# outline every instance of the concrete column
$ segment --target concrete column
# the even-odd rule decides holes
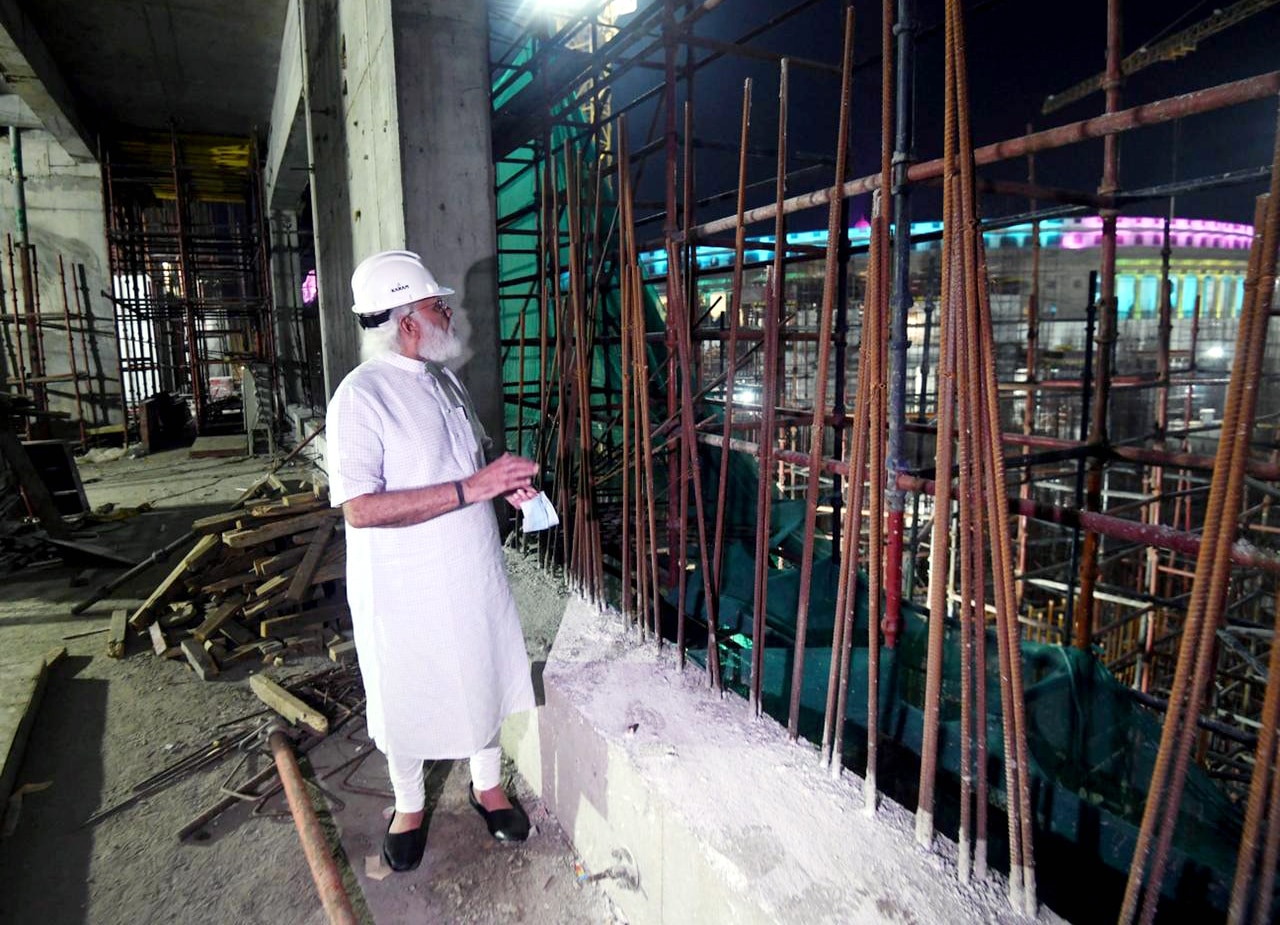
[[[468,363],[460,370],[487,430],[500,448],[504,444],[496,280],[496,236],[489,119],[488,36],[484,5],[465,0],[301,0],[304,86],[327,394],[359,360],[359,332],[350,311],[349,277],[359,259],[382,249],[405,248],[419,252],[438,279],[458,292],[456,321],[469,346]]]
[[[396,66],[396,84],[405,235],[410,249],[417,249],[438,279],[458,292],[455,320],[468,342],[469,361],[459,372],[496,447],[504,447],[501,355],[499,345],[494,180],[491,150],[488,39],[485,5],[471,0],[392,0]]]
[[[66,299],[74,316],[78,294],[87,321],[83,341],[79,323],[72,320],[76,370],[86,372],[84,348],[88,349],[88,371],[93,379],[79,381],[85,420],[90,425],[121,419],[113,308],[100,294],[111,289],[107,257],[101,173],[97,164],[76,163],[52,135],[35,129],[22,132],[27,223],[39,274],[37,294],[41,315],[51,324],[44,331],[45,373],[54,376],[66,376],[71,367],[62,315],[63,293],[58,274],[58,255],[63,257],[66,276]],[[0,238],[16,231],[13,183],[0,184]],[[47,390],[51,409],[77,414],[72,382],[56,381]],[[7,266],[3,267],[3,311],[12,318],[12,285]],[[6,373],[16,380],[17,373],[8,343],[4,344]],[[27,348],[27,329],[23,328],[24,353]]]

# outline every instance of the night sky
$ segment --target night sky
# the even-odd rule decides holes
[[[1043,99],[1105,68],[1106,2],[1101,0],[1052,5],[1026,0],[973,0],[966,5],[973,138],[979,145],[1022,134],[1029,122],[1038,130],[1102,113],[1101,91],[1045,117],[1039,114]],[[1144,128],[1122,137],[1120,163],[1121,187],[1130,189],[1270,164],[1276,119],[1276,100],[1263,100],[1187,120],[1177,129],[1176,166],[1173,124]],[[1280,8],[1278,4],[1202,42],[1195,51],[1176,61],[1155,64],[1127,79],[1121,102],[1126,107],[1280,68]],[[743,78],[754,79],[751,145],[772,150],[776,137],[778,69],[774,63],[724,58],[699,73],[695,85],[695,137],[737,145]],[[879,168],[880,4],[858,1],[856,34],[851,177],[869,174]],[[916,68],[916,160],[926,160],[942,154],[942,0],[916,0],[916,17],[921,30]],[[838,77],[793,66],[791,74],[789,151],[833,158],[837,131]],[[752,43],[769,50],[835,63],[840,57],[841,3],[825,0]],[[1129,0],[1123,4],[1125,54],[1210,16],[1215,5],[1194,0]],[[1102,143],[1099,139],[1037,156],[1037,179],[1044,184],[1094,192],[1101,175]],[[1250,223],[1253,198],[1265,188],[1261,180],[1243,186],[1180,196],[1175,208],[1178,216]],[[729,0],[699,23],[697,34],[731,41],[792,4],[762,0]],[[694,192],[700,198],[736,187],[736,151],[699,150]],[[613,101],[620,107],[659,78],[660,71],[635,71],[619,84]],[[986,195],[981,206],[985,217],[1025,212],[1026,199]],[[639,197],[656,202],[662,197],[660,156],[648,164]],[[641,107],[630,115],[633,150],[647,140],[652,107]],[[938,195],[925,189],[915,198],[914,220],[938,218]],[[789,196],[830,184],[830,165],[792,184]],[[983,168],[981,176],[1027,179],[1024,160]],[[773,158],[760,156],[749,161],[749,181],[773,177]],[[791,228],[825,228],[824,208],[797,214]],[[732,214],[732,198],[701,210],[700,221]],[[1130,206],[1126,214],[1164,214],[1168,201]],[[853,221],[869,212],[868,197],[851,204]],[[750,196],[747,207],[773,200],[771,189]],[[790,170],[812,162],[792,159]],[[769,233],[763,225],[748,233]]]

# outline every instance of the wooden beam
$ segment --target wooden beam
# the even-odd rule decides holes
[[[115,659],[123,658],[125,654],[125,641],[128,628],[128,611],[124,609],[117,609],[112,612],[106,648],[108,657]]]
[[[332,522],[339,514],[332,509],[325,509],[252,529],[226,532],[222,536],[223,542],[233,548],[244,548],[261,544],[287,536],[316,528],[328,522]]]
[[[193,632],[193,636],[202,643],[207,640],[233,618],[246,600],[244,593],[232,593],[220,603]]]
[[[319,566],[327,545],[333,534],[335,524],[331,522],[323,525],[316,530],[300,564],[293,574],[286,596],[289,600],[297,602],[302,600],[309,591],[314,576]]]
[[[151,613],[157,605],[164,601],[187,571],[219,547],[219,538],[215,535],[199,537],[194,547],[177,564],[167,577],[156,587],[148,598],[135,612],[128,622],[138,630],[148,625],[152,619]]]
[[[258,674],[250,677],[250,687],[262,702],[292,724],[302,724],[316,733],[323,736],[328,734],[329,725],[326,717],[264,675]]]
[[[202,680],[208,681],[220,674],[217,665],[201,643],[192,637],[183,641],[180,647],[188,662]]]

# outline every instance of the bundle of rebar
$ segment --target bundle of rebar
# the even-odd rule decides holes
[[[948,0],[946,7],[943,278],[936,467],[939,474],[930,558],[929,621],[924,730],[916,835],[922,845],[932,842],[948,579],[951,562],[952,470],[957,465],[959,607],[961,671],[961,734],[960,877],[967,880],[975,866],[980,877],[986,868],[986,809],[989,797],[986,776],[986,581],[989,549],[1000,681],[1006,802],[1010,851],[1009,899],[1014,908],[1033,914],[1037,908],[1020,647],[997,396],[994,348],[984,253],[979,228],[970,126],[964,27],[959,2]],[[977,734],[976,832],[973,825],[973,736]]]
[[[1277,247],[1280,243],[1280,126],[1278,122],[1269,193],[1259,198],[1255,213],[1255,235],[1245,283],[1245,298],[1202,536],[1178,654],[1172,691],[1119,920],[1126,925],[1138,917],[1146,925],[1155,918],[1200,716],[1213,671],[1217,635],[1225,615],[1232,565],[1230,551],[1237,532],[1276,275]],[[1274,766],[1274,705],[1270,732],[1263,726],[1254,772],[1255,779],[1231,904],[1229,921],[1243,922],[1254,885],[1255,923],[1269,920],[1276,856],[1280,846],[1280,817],[1273,803],[1261,878],[1256,883],[1250,875],[1256,860],[1258,823],[1264,793],[1277,787],[1265,785]],[[1275,697],[1269,688],[1268,703]]]

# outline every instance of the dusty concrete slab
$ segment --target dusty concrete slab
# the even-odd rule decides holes
[[[197,439],[190,448],[189,455],[190,459],[211,458],[228,458],[245,456],[248,452],[247,436],[243,434],[238,435],[204,436]]]
[[[34,722],[45,687],[48,671],[44,658],[0,662],[0,817],[3,813],[15,785],[31,728]]]
[[[876,923],[890,921],[1009,923],[1029,921],[1009,907],[1004,880],[997,875],[965,886],[957,881],[954,844],[940,838],[931,852],[916,847],[912,814],[886,798],[873,819],[864,813],[860,779],[848,772],[837,780],[821,767],[814,747],[790,742],[785,729],[771,718],[756,719],[742,698],[714,695],[696,665],[681,671],[671,650],[639,645],[625,633],[616,614],[605,614],[579,600],[569,601],[544,673],[545,703],[536,720],[540,747],[532,748],[533,726],[525,727],[511,744],[520,761],[540,760],[540,767],[519,766],[526,777],[537,781],[547,804],[630,923]],[[1062,921],[1042,906],[1039,922]]]

